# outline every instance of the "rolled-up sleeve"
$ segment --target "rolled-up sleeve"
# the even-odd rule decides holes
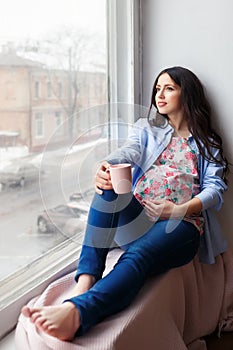
[[[227,186],[222,178],[224,169],[223,165],[212,162],[206,160],[202,160],[203,165],[202,167],[201,182],[200,180],[201,192],[195,196],[200,199],[202,203],[203,209],[201,210],[205,210],[209,208],[213,208],[216,210],[220,210],[224,201],[223,198],[223,193],[227,190]],[[214,155],[218,160],[219,156],[219,150],[214,149]]]

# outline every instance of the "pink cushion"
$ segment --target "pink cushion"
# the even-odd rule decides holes
[[[199,338],[213,332],[219,324],[222,330],[233,330],[233,255],[229,251],[218,257],[213,265],[200,264],[197,257],[190,263],[183,267],[174,269],[158,277],[149,279],[132,304],[125,310],[106,319],[94,327],[85,335],[77,338],[72,342],[64,342],[36,330],[33,324],[21,314],[16,329],[16,349],[21,350],[77,350],[81,349],[104,350],[114,349],[119,350],[140,350],[144,349],[175,350],[206,350],[205,342]],[[40,306],[61,303],[68,295],[74,284],[74,271],[51,284],[42,294],[30,301],[29,305]],[[106,273],[110,270],[122,252],[118,249],[110,252],[107,261]]]

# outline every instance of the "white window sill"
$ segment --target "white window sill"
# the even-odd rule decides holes
[[[0,339],[13,330],[17,322],[22,306],[34,297],[42,293],[47,286],[56,279],[76,269],[77,263],[81,249],[81,244],[80,239],[75,241],[74,237],[71,239],[67,240],[31,264],[33,269],[27,267],[19,272],[6,279],[0,289],[1,290],[0,305],[1,319],[6,321],[0,323]]]

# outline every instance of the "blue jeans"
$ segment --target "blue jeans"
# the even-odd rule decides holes
[[[117,195],[111,189],[101,195],[95,194],[90,210],[82,249],[75,278],[76,282],[81,274],[89,274],[95,276],[96,282],[90,290],[83,294],[68,300],[75,304],[79,311],[81,319],[81,326],[76,335],[82,335],[90,328],[108,316],[120,311],[129,305],[141,288],[149,276],[162,274],[172,268],[181,266],[191,261],[197,253],[200,241],[200,235],[194,224],[181,220],[163,220],[155,222],[149,221],[142,206],[132,194]],[[116,246],[115,241],[125,250],[111,272],[102,278],[107,254],[110,248]]]

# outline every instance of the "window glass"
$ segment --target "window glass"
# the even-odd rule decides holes
[[[39,82],[37,81],[35,81],[34,86],[34,94],[35,98],[39,98]]]
[[[58,98],[61,98],[62,96],[62,84],[63,83],[59,82],[57,84],[57,92]]]
[[[108,121],[106,110],[107,98],[106,55],[106,0],[42,0],[38,1],[32,0],[8,0],[4,6],[4,10],[0,15],[0,88],[4,93],[0,95],[0,222],[0,289],[5,280],[14,274],[19,274],[22,268],[28,266],[46,253],[66,240],[80,233],[81,224],[72,218],[86,218],[88,204],[90,200],[93,174],[96,162],[104,156],[106,149],[106,125]]]
[[[47,82],[47,97],[50,98],[52,97],[52,87],[51,82]]]
[[[35,136],[38,137],[43,137],[44,132],[43,117],[42,113],[37,112],[35,115]]]

